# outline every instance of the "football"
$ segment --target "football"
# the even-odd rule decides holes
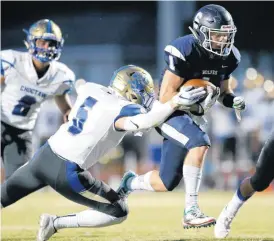
[[[215,91],[216,90],[216,86],[210,82],[202,79],[193,79],[189,80],[181,86],[184,87],[191,86],[199,88],[200,87],[204,87],[207,92],[208,92],[208,87],[212,88],[212,91]],[[205,97],[199,100],[197,103],[200,103],[204,101],[207,95],[205,95]]]
[[[206,80],[200,79],[191,79],[184,83],[181,88],[183,87],[192,86],[195,88],[204,87],[207,93],[207,94],[191,107],[190,110],[191,114],[198,116],[201,116],[205,114],[205,112],[203,106],[203,102],[206,98],[208,94],[209,89],[211,89],[212,92],[213,90],[213,95],[217,94],[215,92],[216,88],[217,89],[215,85],[210,82]]]

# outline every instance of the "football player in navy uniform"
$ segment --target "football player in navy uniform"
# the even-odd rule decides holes
[[[274,132],[273,130],[261,151],[256,167],[256,171],[252,176],[247,178],[243,180],[230,202],[225,206],[218,218],[214,231],[216,238],[223,238],[227,237],[230,231],[231,224],[239,210],[246,201],[256,192],[260,192],[265,190],[270,184],[274,179]]]
[[[230,13],[224,7],[212,4],[203,7],[195,14],[193,22],[193,28],[190,27],[191,34],[175,39],[165,47],[165,57],[166,65],[161,83],[159,99],[162,103],[169,101],[178,91],[183,84],[189,80],[194,79],[203,79],[209,81],[219,88],[220,92],[212,95],[209,107],[218,99],[224,106],[238,110],[243,110],[245,106],[244,98],[235,96],[231,88],[230,75],[237,67],[240,61],[240,54],[238,50],[234,45],[234,38],[237,30]],[[203,164],[208,149],[211,144],[208,135],[201,128],[201,117],[198,117],[186,111],[176,111],[159,127],[161,135],[164,137],[162,149],[162,157],[159,171],[154,170],[139,176],[130,171],[125,174],[118,190],[120,194],[126,196],[133,190],[168,191],[172,191],[179,183],[184,176],[185,188],[185,202],[184,217],[182,221],[184,228],[201,227],[207,227],[215,224],[215,218],[203,214],[198,205],[198,193],[201,181]]]

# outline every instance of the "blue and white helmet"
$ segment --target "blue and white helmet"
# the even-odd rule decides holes
[[[150,110],[155,99],[155,96],[153,80],[151,76],[147,71],[140,67],[133,65],[127,65],[122,67],[115,71],[113,75],[109,86],[117,93],[121,96],[130,101],[134,103],[142,105],[146,110]]]
[[[49,62],[53,60],[57,60],[60,58],[62,49],[64,44],[64,39],[63,39],[61,30],[58,25],[53,22],[52,20],[47,19],[43,19],[34,23],[29,29],[30,30],[23,29],[23,30],[27,35],[27,39],[28,40],[24,41],[27,48],[32,56],[41,62],[46,63],[44,62]],[[41,48],[37,47],[36,42],[39,39],[50,41],[48,48]]]

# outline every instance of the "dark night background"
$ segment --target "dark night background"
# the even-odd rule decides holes
[[[55,15],[64,16],[69,18],[71,14],[80,14],[92,11],[102,12],[102,17],[109,13],[117,13],[121,12],[134,13],[139,13],[147,15],[151,17],[151,21],[155,22],[157,7],[157,2],[100,2],[87,2],[83,1],[71,2],[38,1],[20,2],[7,2],[3,1],[1,11],[2,29],[2,47],[8,47],[8,41],[3,41],[7,29],[16,28],[19,23],[26,22],[31,23],[39,19],[46,18],[50,18]],[[224,1],[212,2],[202,1],[200,2],[196,2],[196,9],[197,9],[209,3],[219,4],[225,7],[229,11],[231,12],[238,30],[236,37],[237,46],[241,49],[248,50],[254,50],[258,51],[266,49],[270,50],[274,49],[274,35],[273,30],[274,16],[273,12],[274,8],[274,2],[249,2],[245,1],[241,2],[231,1]],[[147,38],[154,43],[155,39],[155,30],[151,28],[150,34]]]

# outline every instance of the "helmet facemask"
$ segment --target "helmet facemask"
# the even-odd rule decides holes
[[[220,56],[228,56],[230,53],[234,43],[235,33],[236,35],[237,30],[235,26],[228,25],[224,25],[219,29],[212,29],[205,26],[201,26],[200,29],[200,33],[203,35],[204,39],[201,43],[202,47],[206,49],[208,51]],[[219,35],[224,37],[227,40],[223,41],[214,40],[214,37]]]
[[[129,92],[130,96],[129,100],[130,100],[135,103],[142,105],[145,109],[150,110],[155,99],[154,89],[149,86],[149,79],[144,74],[139,72],[136,72],[132,74],[132,81],[130,81],[129,86],[130,84]]]

